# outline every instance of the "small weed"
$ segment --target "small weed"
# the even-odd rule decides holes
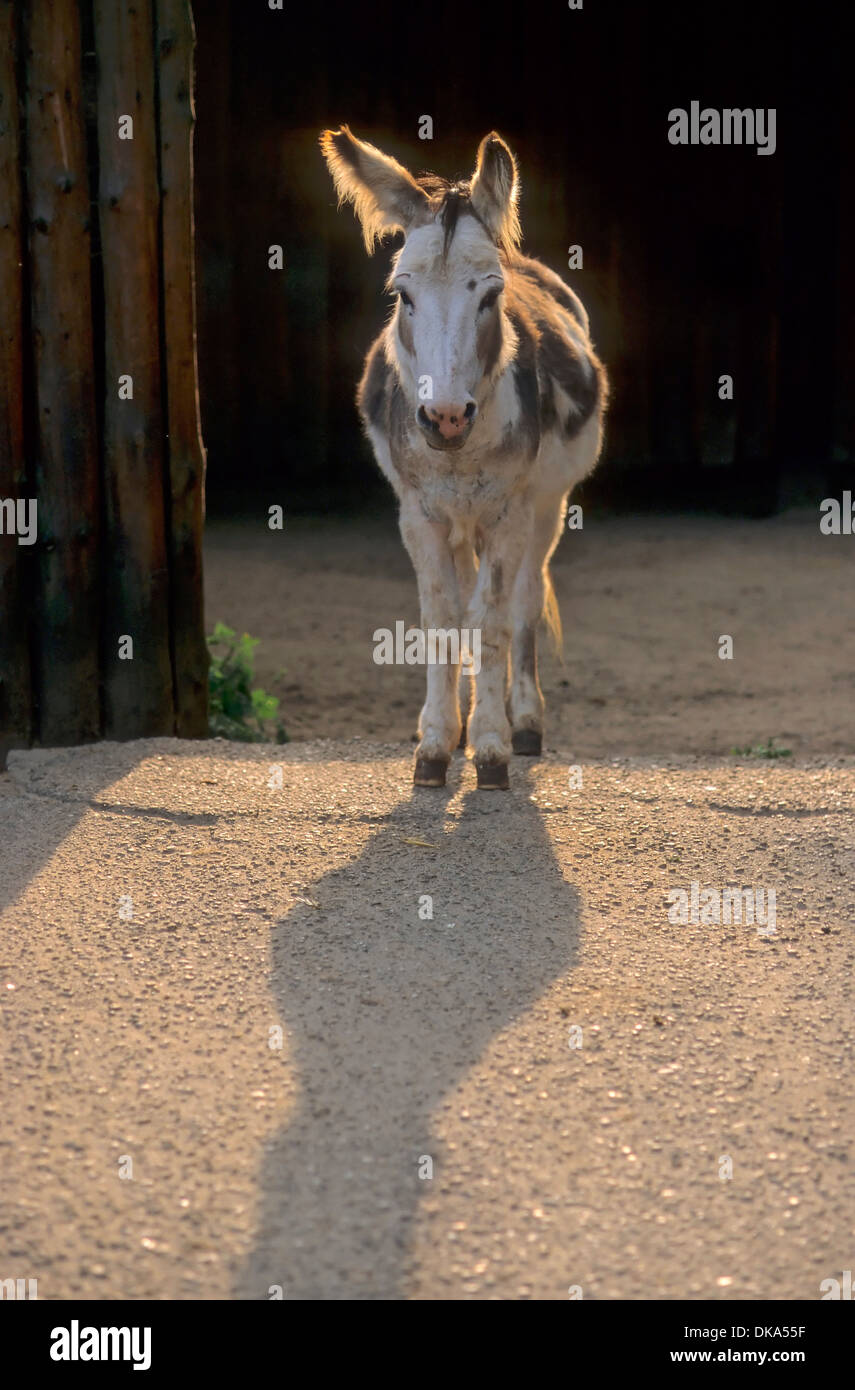
[[[731,749],[731,755],[734,756],[763,759],[778,759],[792,756],[792,750],[776,746],[774,738],[770,737],[765,744],[761,742],[753,746],[735,747]]]
[[[252,688],[254,653],[259,641],[245,633],[238,638],[236,632],[218,621],[213,632],[207,638],[211,659],[209,670],[209,727],[211,735],[234,740],[288,742],[288,736],[282,723],[277,721],[274,729],[269,728],[278,711],[279,700],[258,687]]]

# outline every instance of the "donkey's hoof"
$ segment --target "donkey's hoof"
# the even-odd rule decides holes
[[[508,763],[476,763],[477,783],[478,789],[487,790],[509,790]]]
[[[512,732],[512,745],[513,753],[517,755],[539,757],[542,753],[542,734],[538,731],[530,729],[522,729]]]
[[[447,760],[417,757],[414,772],[414,785],[425,787],[442,787],[446,785]]]

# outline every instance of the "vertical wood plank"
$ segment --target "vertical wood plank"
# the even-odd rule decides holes
[[[105,341],[104,471],[108,544],[107,614],[104,635],[106,736],[125,738],[174,732],[174,709],[169,637],[169,581],[166,533],[159,312],[158,201],[153,15],[151,0],[94,0],[94,27],[98,66],[99,211],[103,257]],[[119,399],[118,378],[129,374],[133,379],[133,399]],[[133,638],[133,660],[119,660],[119,638],[127,635]],[[119,117],[133,119],[133,139],[119,139]]]
[[[235,40],[229,0],[206,0],[204,21],[206,41],[197,48],[197,77],[201,119],[195,134],[195,152],[199,178],[196,195],[199,218],[197,229],[199,288],[200,393],[205,406],[204,422],[209,465],[222,472],[240,452],[238,369],[237,354],[232,350],[235,339],[236,297],[232,207],[235,195],[232,177],[232,151],[238,114],[232,103],[232,65],[230,57]],[[216,440],[219,456],[211,453],[211,438]]]
[[[98,680],[98,466],[93,371],[88,173],[81,96],[81,48],[78,6],[74,0],[33,0],[25,10],[27,181],[31,283],[31,323],[35,389],[34,494],[38,503],[38,562],[40,585],[34,641],[38,736],[42,744],[67,744],[96,738],[100,731]]]
[[[833,381],[831,460],[823,495],[838,495],[843,488],[851,488],[855,464],[855,338],[852,328],[853,307],[855,303],[855,263],[851,248],[851,233],[855,220],[855,186],[851,166],[851,133],[855,126],[855,94],[849,70],[855,34],[855,18],[850,7],[841,6],[835,15],[833,34],[839,97],[836,114],[839,134],[837,148],[837,175],[836,264],[834,274],[835,325],[832,369]]]
[[[16,70],[20,39],[12,0],[0,0],[0,303],[3,312],[0,321],[0,499],[25,497],[27,491],[24,438],[23,263],[18,84]],[[26,554],[13,534],[0,534],[0,771],[10,748],[29,744],[31,736],[31,699],[30,666],[25,608]]]
[[[156,0],[160,171],[162,202],[161,240],[163,271],[163,314],[170,512],[167,530],[170,570],[170,609],[176,705],[176,733],[186,737],[206,737],[208,732],[208,653],[204,635],[202,563],[205,457],[201,434],[197,366],[193,188],[194,66],[195,33],[189,0]]]

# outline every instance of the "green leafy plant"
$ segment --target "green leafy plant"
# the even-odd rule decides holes
[[[753,746],[731,748],[731,754],[735,756],[755,758],[773,759],[791,757],[792,750],[775,746],[774,738],[770,737],[765,744],[761,742]]]
[[[209,681],[209,727],[211,735],[234,740],[288,742],[288,736],[281,721],[277,721],[274,729],[270,727],[277,715],[279,699],[252,685],[255,650],[260,641],[245,633],[238,638],[236,631],[217,621],[213,633],[206,638],[210,654]]]

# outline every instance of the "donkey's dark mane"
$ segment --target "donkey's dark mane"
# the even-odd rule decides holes
[[[465,215],[472,215],[490,235],[488,229],[473,207],[471,201],[471,184],[469,180],[450,181],[442,176],[430,173],[424,173],[416,179],[417,184],[428,194],[437,217],[444,230],[443,249],[443,260],[447,256],[460,216]]]

